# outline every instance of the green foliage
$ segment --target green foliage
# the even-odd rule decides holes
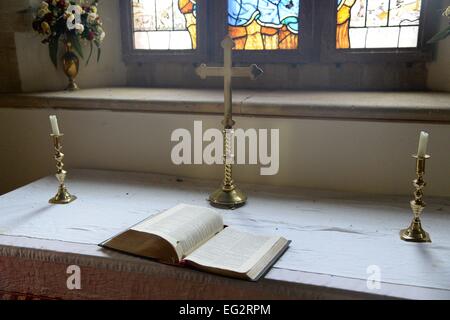
[[[443,40],[449,36],[450,36],[450,24],[448,27],[443,30],[442,30],[432,37],[428,42],[429,43],[435,43],[440,41]]]
[[[447,27],[439,32],[430,39],[427,43],[431,44],[445,39],[446,38],[450,35],[450,25],[447,26]],[[448,6],[444,11],[442,15],[450,18],[450,6]]]
[[[92,42],[90,42],[90,52],[88,58],[86,62],[86,66],[88,65],[92,56],[93,52],[93,47],[94,47]]]
[[[74,31],[72,31],[67,33],[67,41],[71,43],[76,53],[83,59],[84,59],[83,50],[81,46],[80,41],[78,37]]]
[[[58,35],[49,40],[49,52],[50,58],[55,67],[56,69],[58,65],[58,54],[59,40],[60,36]]]
[[[96,40],[97,51],[98,55],[97,53],[97,62],[99,62],[101,57],[102,50],[101,49],[100,43],[97,41]]]

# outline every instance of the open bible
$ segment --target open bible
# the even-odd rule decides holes
[[[152,258],[164,263],[173,264],[178,264],[226,276],[256,281],[264,275],[289,246],[290,241],[280,237],[275,237],[255,235],[225,226],[221,215],[212,209],[181,204],[141,222],[122,233],[100,244],[100,246],[143,257]]]

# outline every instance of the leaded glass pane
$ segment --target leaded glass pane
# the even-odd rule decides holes
[[[419,26],[421,7],[421,0],[337,0],[337,24],[336,47],[339,49],[390,48],[396,48],[417,47],[419,30]]]
[[[197,37],[196,0],[132,0],[133,10],[133,19],[134,45],[135,49],[148,50],[187,50],[196,49],[197,45]]]
[[[299,22],[300,0],[228,0],[228,25],[229,33],[235,42],[237,50],[283,50],[297,49],[299,41]]]

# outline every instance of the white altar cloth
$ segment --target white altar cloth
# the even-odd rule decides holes
[[[433,244],[419,244],[403,242],[399,238],[399,230],[409,225],[412,216],[408,197],[362,195],[332,192],[240,185],[249,195],[249,202],[246,206],[233,211],[217,210],[224,215],[225,223],[254,233],[276,234],[292,240],[291,247],[259,284],[248,284],[241,281],[168,266],[99,248],[97,244],[126,229],[147,217],[181,203],[208,206],[206,198],[219,182],[202,181],[150,174],[84,170],[71,170],[68,182],[68,189],[79,198],[74,203],[64,206],[51,205],[46,202],[56,191],[57,185],[54,177],[47,177],[0,197],[0,290],[21,292],[26,288],[31,291],[39,289],[9,281],[13,262],[1,264],[1,257],[65,264],[73,263],[90,268],[104,268],[119,272],[136,272],[148,275],[154,273],[177,277],[185,281],[216,283],[219,287],[225,283],[230,288],[229,295],[217,293],[213,298],[232,298],[234,285],[239,292],[234,298],[245,298],[245,287],[253,293],[264,292],[263,286],[270,286],[271,298],[282,297],[298,298],[381,297],[416,298],[450,298],[450,201],[446,199],[426,199],[429,204],[423,215],[424,228],[430,233]],[[380,268],[381,289],[370,289],[367,284],[369,266]],[[161,296],[171,298],[206,298],[197,292],[190,292],[187,285],[184,294],[175,292]],[[155,294],[139,297],[160,297]],[[27,292],[33,294],[41,294],[44,292]],[[135,297],[124,293],[123,297]]]

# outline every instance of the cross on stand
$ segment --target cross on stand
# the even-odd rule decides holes
[[[235,186],[232,176],[232,158],[232,145],[233,135],[231,134],[235,123],[232,116],[232,79],[236,77],[245,77],[254,80],[262,74],[263,72],[257,65],[253,64],[247,67],[233,67],[232,58],[232,52],[235,45],[231,37],[227,36],[222,42],[222,46],[224,50],[224,67],[209,67],[204,64],[196,69],[196,73],[203,79],[210,77],[224,77],[224,119],[223,123],[224,127],[224,149],[225,171],[225,176],[222,187],[216,191],[210,196],[209,200],[212,205],[232,209],[244,205],[247,200],[247,196]]]

